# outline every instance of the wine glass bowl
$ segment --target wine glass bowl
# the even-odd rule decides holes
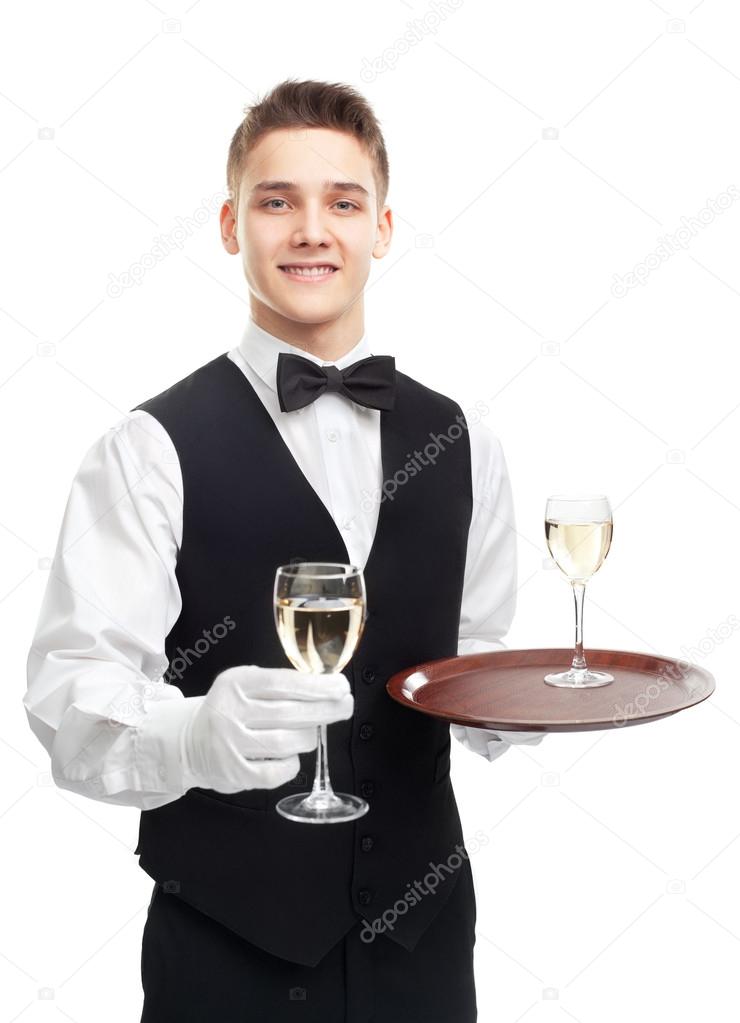
[[[362,635],[367,615],[364,576],[360,567],[339,563],[299,562],[278,567],[275,577],[273,603],[276,630],[286,655],[298,672],[323,674],[340,672],[350,660]],[[370,810],[366,800],[350,794],[334,792],[330,783],[326,745],[326,724],[317,726],[317,756],[315,777],[312,791],[293,794],[278,801],[275,810],[287,819],[311,823],[332,823],[356,819]]]

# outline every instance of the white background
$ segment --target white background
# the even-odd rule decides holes
[[[740,852],[737,541],[739,504],[737,375],[740,202],[699,220],[712,201],[740,187],[738,10],[731,0],[588,2],[412,2],[253,5],[205,0],[192,4],[45,2],[5,5],[0,44],[0,218],[3,223],[0,376],[3,493],[0,511],[0,618],[4,658],[0,734],[0,840],[3,862],[0,1020],[134,1021],[140,1012],[139,943],[152,884],[133,856],[139,812],[73,796],[50,784],[47,757],[28,729],[21,702],[27,653],[71,478],[88,446],[132,407],[235,344],[248,312],[246,282],[219,242],[217,215],[199,215],[224,187],[227,146],[244,108],[286,76],[348,82],[365,93],[380,118],[389,152],[396,231],[389,257],[374,264],[366,301],[373,352],[395,354],[398,368],[468,406],[488,402],[488,423],[503,443],[515,492],[521,587],[508,647],[569,646],[574,634],[569,586],[548,561],[542,524],[546,495],[573,489],[607,493],[615,514],[610,557],[586,590],[585,645],[688,657],[714,674],[717,693],[700,706],[657,723],[607,732],[552,736],[489,763],[453,743],[453,779],[467,839],[485,831],[488,842],[472,858],[478,901],[476,960],[480,1019],[497,1023],[737,1020]],[[112,298],[110,281],[140,266],[162,236],[170,239],[191,216],[184,243]],[[684,248],[664,260],[653,258],[664,238],[689,225]],[[643,264],[643,283],[615,294],[613,283]],[[403,42],[412,22],[419,38]]]

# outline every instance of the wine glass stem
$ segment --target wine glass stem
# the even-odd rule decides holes
[[[315,776],[310,798],[330,798],[334,795],[329,776],[326,746],[326,724],[322,724],[317,727],[317,755]]]
[[[585,583],[572,582],[575,604],[576,623],[575,640],[575,651],[572,663],[572,669],[580,671],[586,670],[587,666],[583,651],[583,610],[585,587]]]

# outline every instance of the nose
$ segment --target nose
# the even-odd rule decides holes
[[[331,244],[332,237],[325,219],[325,215],[318,202],[307,202],[298,217],[293,234],[293,245],[317,245],[322,243]]]

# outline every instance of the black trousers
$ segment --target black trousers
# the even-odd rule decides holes
[[[380,932],[370,942],[361,940],[362,920],[313,967],[291,962],[265,952],[155,884],[142,937],[141,971],[144,1001],[141,1023],[364,1023],[477,1023],[477,1011],[473,964],[476,914],[472,870],[466,858],[450,897],[411,953]]]

